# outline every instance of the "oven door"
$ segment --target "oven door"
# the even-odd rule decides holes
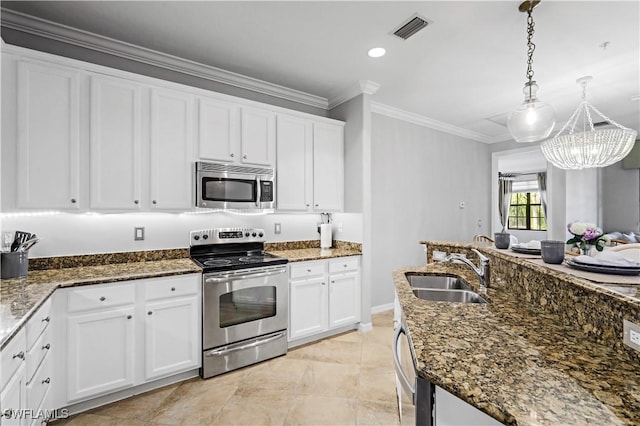
[[[288,321],[288,283],[285,265],[269,267],[248,269],[217,273],[204,274],[203,281],[203,351],[208,349],[286,329]]]

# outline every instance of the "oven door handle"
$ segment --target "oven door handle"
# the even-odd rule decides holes
[[[262,345],[281,338],[286,335],[286,330],[275,334],[263,339],[256,340],[252,342],[244,344],[229,345],[222,348],[209,351],[204,354],[208,357],[215,356],[223,356],[231,353],[248,349]]]
[[[240,279],[259,278],[264,277],[281,274],[287,271],[284,268],[273,271],[266,272],[254,274],[238,275],[225,275],[218,277],[212,277],[206,278],[205,283],[217,283],[227,281],[231,278],[242,280]]]

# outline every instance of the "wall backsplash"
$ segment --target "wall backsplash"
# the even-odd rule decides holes
[[[42,215],[23,215],[7,214],[2,217],[1,228],[2,232],[13,232],[19,230],[37,234],[41,241],[30,250],[30,258],[41,257],[176,248],[186,248],[189,244],[189,232],[193,230],[220,227],[255,227],[264,229],[268,242],[307,240],[320,239],[315,226],[321,221],[319,214],[271,214],[256,216],[247,216],[218,212],[203,214],[142,213],[110,214],[89,214],[57,213]],[[333,213],[333,231],[334,239],[356,242],[362,242],[362,215],[353,213]],[[134,227],[145,226],[145,241],[134,241]],[[281,235],[274,234],[274,223],[281,223]],[[338,224],[342,224],[342,232],[338,232]]]

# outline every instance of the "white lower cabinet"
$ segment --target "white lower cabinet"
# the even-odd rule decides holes
[[[145,380],[147,381],[200,366],[200,314],[198,293],[201,283],[196,279],[186,280],[178,278],[166,279],[162,283],[148,282],[146,286],[145,321],[144,331],[145,335]]]
[[[111,284],[102,284],[65,289],[66,297],[60,297],[66,305],[62,309],[66,317],[66,400],[61,404],[64,406],[132,387],[199,367],[200,337],[199,303],[201,274],[185,275],[147,279]]]
[[[7,344],[0,353],[0,365],[1,369],[0,382],[0,405],[1,409],[0,418],[1,425],[19,425],[24,424],[21,414],[22,410],[26,409],[26,368],[25,364],[26,356],[26,342],[24,328]]]
[[[67,382],[68,398],[70,402],[124,388],[134,384],[134,319],[135,311],[132,299],[130,306],[69,316],[67,320]]]
[[[328,331],[342,327],[357,324],[360,320],[360,281],[359,256],[335,259],[294,263],[290,265],[289,342],[299,339],[321,334]]]

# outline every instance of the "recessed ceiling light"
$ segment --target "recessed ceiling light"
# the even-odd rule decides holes
[[[386,52],[387,51],[383,48],[377,47],[379,48],[373,48],[368,51],[368,55],[373,58],[376,58],[384,56]]]

